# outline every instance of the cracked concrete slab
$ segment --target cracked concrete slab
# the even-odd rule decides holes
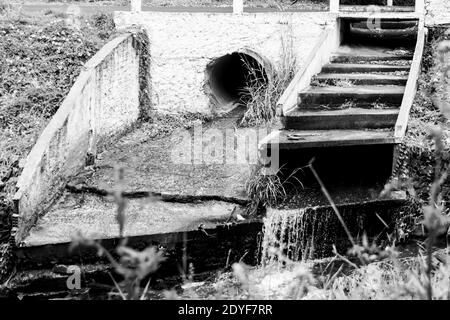
[[[110,193],[117,187],[116,182],[117,167],[124,167],[124,179],[120,187],[127,201],[125,236],[134,236],[170,233],[197,230],[200,223],[206,228],[212,228],[228,220],[234,208],[243,211],[243,207],[248,201],[245,191],[245,184],[251,172],[251,163],[227,163],[224,153],[223,162],[213,163],[206,161],[199,163],[179,163],[173,159],[173,152],[191,152],[191,142],[185,137],[192,137],[193,130],[174,129],[173,134],[160,138],[150,138],[144,125],[120,139],[116,144],[100,154],[94,166],[88,167],[70,182],[64,194],[43,217],[42,216],[21,245],[32,246],[69,242],[79,229],[87,238],[106,239],[119,237],[118,225],[115,219],[116,206]],[[203,124],[201,129],[203,150],[214,149],[215,140],[206,138],[209,129],[219,135],[231,130],[233,137],[239,136],[254,132],[255,128],[237,128],[238,122],[245,110],[237,108],[225,115]],[[230,150],[234,153],[241,152],[236,141]],[[225,154],[226,143],[220,144]]]
[[[83,236],[93,239],[110,239],[119,237],[119,228],[116,221],[117,207],[112,198],[86,194],[77,194],[66,192],[46,215],[42,217],[21,245],[26,247],[71,242],[73,237],[80,231]],[[137,199],[128,199],[125,211],[126,220],[124,233],[125,237],[145,235],[170,233],[197,230],[200,225],[205,228],[212,228],[227,221],[236,205],[229,203],[214,201],[191,203],[172,203],[160,201],[149,198],[141,198]]]
[[[203,124],[198,132],[192,128],[188,130],[179,129],[169,136],[158,139],[145,139],[147,133],[140,129],[123,138],[115,145],[99,155],[94,169],[86,169],[68,184],[73,187],[88,190],[97,190],[101,193],[114,188],[116,181],[116,167],[124,167],[124,178],[123,191],[127,193],[136,193],[155,192],[182,196],[217,197],[234,200],[247,200],[245,189],[245,184],[251,172],[251,167],[257,162],[257,142],[259,132],[254,128],[237,128],[238,119],[244,111],[238,109],[209,123]],[[268,131],[263,130],[259,138],[266,135]],[[243,141],[247,141],[247,146],[243,146]],[[200,132],[200,138],[196,135]]]

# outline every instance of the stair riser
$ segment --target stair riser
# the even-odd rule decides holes
[[[406,41],[411,42],[415,40],[416,38],[416,33],[407,33],[399,35],[395,34],[383,33],[379,33],[375,32],[371,33],[364,34],[366,33],[358,33],[354,32],[356,33],[352,33],[352,39],[355,40],[365,42],[363,41],[368,41],[372,40],[374,41],[378,41],[382,43],[385,42],[390,43],[388,42],[398,41],[402,42]]]
[[[405,29],[415,27],[417,27],[417,22],[400,22],[384,21],[380,21],[380,25],[379,25],[381,29]],[[369,29],[367,22],[367,21],[363,22],[352,23],[353,28]]]
[[[402,86],[406,85],[407,80],[405,79],[351,79],[353,80],[342,79],[342,81],[348,81],[352,83],[354,85],[402,85]],[[314,81],[319,84],[326,85],[334,85],[340,81],[339,79],[331,78],[313,78],[313,82]]]
[[[343,129],[372,129],[389,128],[394,126],[397,118],[397,115],[388,114],[390,115],[355,115],[323,116],[319,115],[313,116],[308,116],[284,117],[281,119],[284,129],[293,130],[320,130]]]
[[[397,107],[402,103],[403,94],[385,94],[381,93],[373,94],[359,94],[357,95],[349,93],[337,94],[336,93],[330,94],[323,94],[307,93],[308,92],[299,94],[298,106],[303,109],[322,109],[321,105],[327,105],[330,107],[338,107],[347,102],[351,101],[355,106],[367,108],[373,108],[372,104],[379,103]]]
[[[322,68],[322,73],[359,73],[380,72],[387,73],[401,71],[409,71],[410,67],[397,66],[375,67],[368,65],[360,65],[356,66],[354,65],[347,67],[329,65]]]

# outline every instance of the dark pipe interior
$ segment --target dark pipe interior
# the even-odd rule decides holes
[[[255,59],[249,55],[235,52],[235,53],[225,55],[213,61],[208,68],[209,78],[211,88],[214,95],[226,103],[231,102],[245,102],[249,94],[247,87],[252,84],[257,83],[267,83],[267,76],[261,64]]]

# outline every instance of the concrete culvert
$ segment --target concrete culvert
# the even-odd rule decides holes
[[[211,98],[220,105],[225,105],[237,103],[245,105],[249,98],[248,86],[259,86],[268,82],[267,74],[263,66],[253,57],[248,54],[235,52],[234,53],[225,55],[214,60],[207,65],[206,72],[207,84],[210,90]]]

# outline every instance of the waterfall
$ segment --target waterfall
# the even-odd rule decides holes
[[[317,210],[312,207],[307,209],[279,210],[273,209],[269,209],[264,220],[263,234],[260,246],[260,261],[262,265],[267,265],[273,263],[283,265],[288,261],[306,261],[323,257],[326,251],[330,250],[332,241],[334,242],[336,234],[334,228],[334,214],[331,209],[327,210]]]

